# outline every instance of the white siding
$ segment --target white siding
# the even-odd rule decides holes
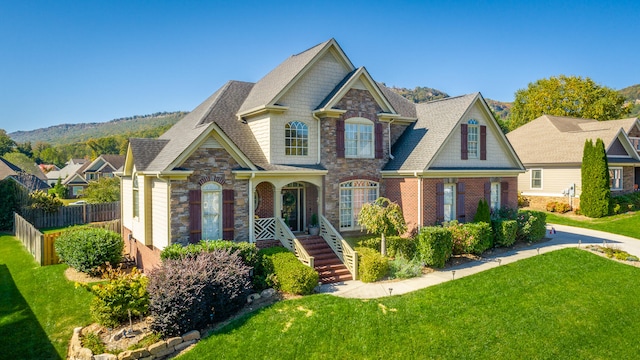
[[[492,120],[488,118],[486,113],[477,102],[470,110],[462,120],[460,124],[465,123],[470,119],[474,119],[478,121],[478,125],[487,125],[487,136],[486,140],[487,152],[487,156],[486,160],[475,159],[461,160],[461,128],[459,124],[453,129],[452,134],[448,141],[432,165],[434,167],[458,167],[481,168],[491,167],[508,168],[518,168],[517,163],[511,158],[509,150],[505,143],[500,139],[499,128],[495,128],[487,124]]]
[[[144,223],[145,216],[145,176],[138,176],[139,212],[139,217],[132,217],[132,226],[131,228],[133,237],[139,241],[145,242],[145,221]],[[133,214],[133,205],[131,205],[132,212]]]
[[[121,193],[122,221],[123,226],[129,229],[132,229],[132,216],[133,212],[132,189],[132,179],[128,177],[123,177],[121,180],[122,186]]]
[[[201,148],[222,148],[222,146],[213,136],[209,136],[203,143],[201,146]]]
[[[271,122],[270,162],[278,164],[317,164],[318,152],[318,121],[312,117],[312,112],[347,74],[351,71],[336,59],[333,53],[329,52],[318,61],[277,102],[290,108],[283,114],[272,115]],[[286,156],[284,144],[285,124],[291,121],[302,121],[308,126],[309,134],[309,150],[307,156]]]
[[[576,187],[576,197],[579,197],[581,190],[581,170],[579,167],[563,168],[542,168],[542,189],[531,189],[531,169],[541,169],[536,167],[527,168],[525,173],[519,174],[518,179],[518,189],[523,195],[536,196],[562,196],[562,192],[574,183]]]
[[[169,245],[169,237],[168,233],[169,229],[168,218],[168,183],[159,179],[154,179],[152,183],[152,191],[151,191],[153,200],[152,203],[152,240],[155,247],[161,250]]]
[[[271,120],[268,115],[263,115],[249,120],[248,124],[264,154],[266,159],[270,161],[271,152],[270,143]],[[284,137],[284,130],[283,135]]]

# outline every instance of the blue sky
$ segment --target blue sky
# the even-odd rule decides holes
[[[527,2],[491,1],[197,1],[20,1],[0,0],[0,128],[9,132],[35,129],[64,123],[101,122],[116,118],[164,111],[191,110],[228,80],[257,81],[286,58],[332,37],[336,39],[355,66],[365,66],[376,80],[401,87],[429,86],[455,96],[480,91],[487,98],[512,102],[515,91],[539,79],[562,74],[589,77],[599,84],[618,89],[640,83],[640,8],[635,1]]]

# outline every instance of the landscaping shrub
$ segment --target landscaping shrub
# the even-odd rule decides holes
[[[165,248],[160,255],[162,260],[169,259],[175,260],[184,257],[194,257],[203,252],[211,252],[218,249],[229,250],[232,252],[238,252],[243,261],[249,266],[254,267],[258,251],[254,243],[242,242],[237,242],[225,240],[203,240],[196,244],[190,244],[186,246],[182,246],[181,244],[173,244]]]
[[[56,240],[54,246],[60,260],[79,271],[87,273],[95,273],[97,269],[107,263],[116,264],[121,261],[124,242],[119,234],[105,229],[88,227],[77,227],[64,232]]]
[[[487,222],[470,223],[462,224],[457,221],[452,221],[445,226],[451,233],[453,245],[452,248],[452,253],[457,255],[467,253],[480,254],[493,246],[493,236],[491,226]]]
[[[546,215],[544,212],[529,210],[520,210],[517,217],[518,229],[516,236],[518,240],[526,241],[530,242],[539,240],[545,237],[546,229]]]
[[[257,252],[253,277],[253,285],[256,290],[262,290],[275,285],[275,278],[273,264],[270,257],[277,253],[290,252],[285,248],[280,246],[271,247],[262,249]]]
[[[386,276],[389,270],[388,260],[377,251],[366,247],[358,247],[354,249],[358,252],[358,269],[359,279],[363,282],[374,282],[379,280]]]
[[[552,212],[565,213],[570,211],[571,209],[570,205],[566,203],[554,201],[552,202],[547,203],[546,207],[547,211]]]
[[[481,222],[490,223],[491,219],[491,211],[489,206],[486,200],[484,198],[479,200],[477,210],[475,215],[474,216],[473,222],[476,223]]]
[[[299,261],[293,253],[289,252],[280,252],[269,256],[273,268],[274,280],[276,289],[290,294],[305,295],[313,293],[314,288],[318,285],[319,275],[314,269],[303,264]]]
[[[611,215],[623,213],[636,210],[636,209],[640,208],[640,192],[634,192],[628,194],[616,196],[611,198]]]
[[[202,329],[214,321],[218,321],[226,318],[240,308],[244,303],[251,287],[250,276],[250,269],[242,260],[237,253],[233,253],[228,250],[217,249],[211,252],[204,252],[195,257],[184,257],[176,260],[170,259],[163,261],[162,265],[150,272],[148,289],[150,302],[149,309],[153,318],[152,329],[166,336],[177,336],[194,329]]]
[[[390,261],[389,262],[389,270],[390,278],[398,278],[403,279],[416,277],[422,275],[422,263],[416,259],[410,260],[401,255]]]
[[[451,257],[453,246],[451,231],[446,228],[433,226],[435,227],[423,227],[418,234],[416,238],[417,242],[417,252],[419,259],[429,266],[440,267],[444,267],[447,260]]]
[[[128,273],[121,270],[113,268],[109,266],[103,275],[108,282],[85,287],[95,295],[90,307],[90,312],[94,320],[100,324],[109,327],[115,327],[129,319],[129,315],[139,317],[147,314],[149,302],[149,296],[147,290],[148,278],[135,268]]]
[[[397,257],[401,255],[408,259],[413,259],[416,252],[416,242],[414,238],[408,238],[397,236],[386,236],[387,248],[387,255],[392,258]],[[371,238],[358,241],[358,246],[370,248],[379,251],[381,239],[377,237],[375,238]]]
[[[499,219],[492,222],[492,225],[495,236],[495,245],[500,246],[507,247],[512,245],[515,243],[518,227],[518,223],[514,220]]]

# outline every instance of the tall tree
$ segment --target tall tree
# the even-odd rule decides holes
[[[386,236],[390,235],[401,234],[405,232],[407,228],[400,206],[397,203],[391,202],[388,198],[380,197],[372,203],[368,203],[364,204],[358,216],[358,223],[366,228],[367,233],[371,233],[381,235],[381,254],[386,257]]]
[[[599,218],[609,214],[610,198],[610,176],[608,168],[608,162],[603,140],[598,138],[594,146],[591,138],[585,141],[581,171],[582,183],[582,191],[580,195],[580,208],[583,215],[594,218]]]
[[[4,154],[12,151],[14,146],[16,145],[14,141],[8,135],[4,129],[0,129],[0,156],[4,155]]]
[[[542,79],[528,85],[527,89],[521,89],[516,92],[514,101],[509,120],[509,126],[511,130],[523,125],[540,116],[544,115],[567,116],[600,120],[620,119],[630,112],[630,106],[625,104],[625,98],[614,90],[597,84],[589,78],[560,75],[561,76]]]

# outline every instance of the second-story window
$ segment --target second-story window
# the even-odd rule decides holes
[[[307,125],[301,122],[297,121],[293,121],[285,124],[285,155],[300,156],[304,156],[308,155],[308,129]]]
[[[467,135],[468,153],[468,158],[474,159],[478,157],[479,153],[478,148],[478,143],[479,136],[478,131],[479,129],[477,120],[472,119],[468,121],[468,131]]]
[[[372,122],[366,119],[360,118],[352,118],[345,122],[345,157],[370,158],[374,158],[374,127]]]

